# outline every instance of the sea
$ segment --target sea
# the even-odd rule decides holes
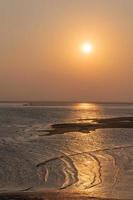
[[[131,126],[126,128],[120,127],[107,127],[85,131],[74,128],[70,129],[71,124],[74,124],[75,128],[79,123],[86,127],[86,123],[96,123],[98,119],[107,119],[111,120],[113,118],[118,120],[123,118],[125,122],[128,117],[133,118],[133,104],[123,103],[89,103],[51,102],[11,103],[0,103],[0,193],[21,192],[32,191],[30,192],[47,191],[57,191],[75,193],[81,193],[86,194],[91,197],[119,199],[133,199],[133,129]],[[63,131],[52,131],[55,124],[63,125]]]

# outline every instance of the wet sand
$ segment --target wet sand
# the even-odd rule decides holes
[[[40,192],[41,193],[37,192],[36,193],[30,192],[26,193],[26,192],[24,193],[15,193],[5,194],[7,193],[0,194],[0,200],[116,200],[118,199],[106,198],[100,198],[90,197],[84,194],[73,193],[69,193],[65,192],[66,193],[58,192],[42,192],[44,193]],[[127,199],[122,199],[125,200],[129,200]]]
[[[14,124],[9,127],[6,124],[1,127],[1,144],[0,148],[1,154],[0,162],[1,172],[0,180],[1,188],[0,200],[66,200],[87,200],[91,199],[98,200],[112,200],[110,199],[132,200],[133,194],[132,186],[133,180],[133,136],[132,132],[133,124],[133,117],[119,117],[115,118],[79,119],[79,121],[70,123],[54,123],[49,130],[46,130],[41,121],[42,127],[39,120],[39,126],[32,127],[33,122],[25,128],[19,122],[14,129]],[[20,125],[22,126],[22,130],[20,129]],[[18,125],[19,129],[16,128]]]

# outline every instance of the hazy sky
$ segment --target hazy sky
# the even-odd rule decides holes
[[[0,100],[61,100],[96,101],[133,101],[133,0],[0,0]],[[94,47],[93,52],[89,55],[85,55],[81,52],[80,47],[86,41],[91,42]]]

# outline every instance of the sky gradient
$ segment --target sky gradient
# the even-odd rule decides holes
[[[0,101],[19,100],[55,101],[59,100],[68,101],[120,101],[133,102],[133,38],[133,0],[0,0]],[[84,55],[80,50],[80,46],[86,41],[92,43],[94,47],[93,52],[89,55]]]

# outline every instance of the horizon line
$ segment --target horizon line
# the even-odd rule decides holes
[[[106,103],[111,104],[133,104],[133,101],[92,101],[86,100],[87,101],[80,100],[82,101],[77,100],[79,101],[75,100],[53,100],[55,101],[49,100],[0,100],[0,103],[96,103],[105,104],[103,103],[108,104]]]

